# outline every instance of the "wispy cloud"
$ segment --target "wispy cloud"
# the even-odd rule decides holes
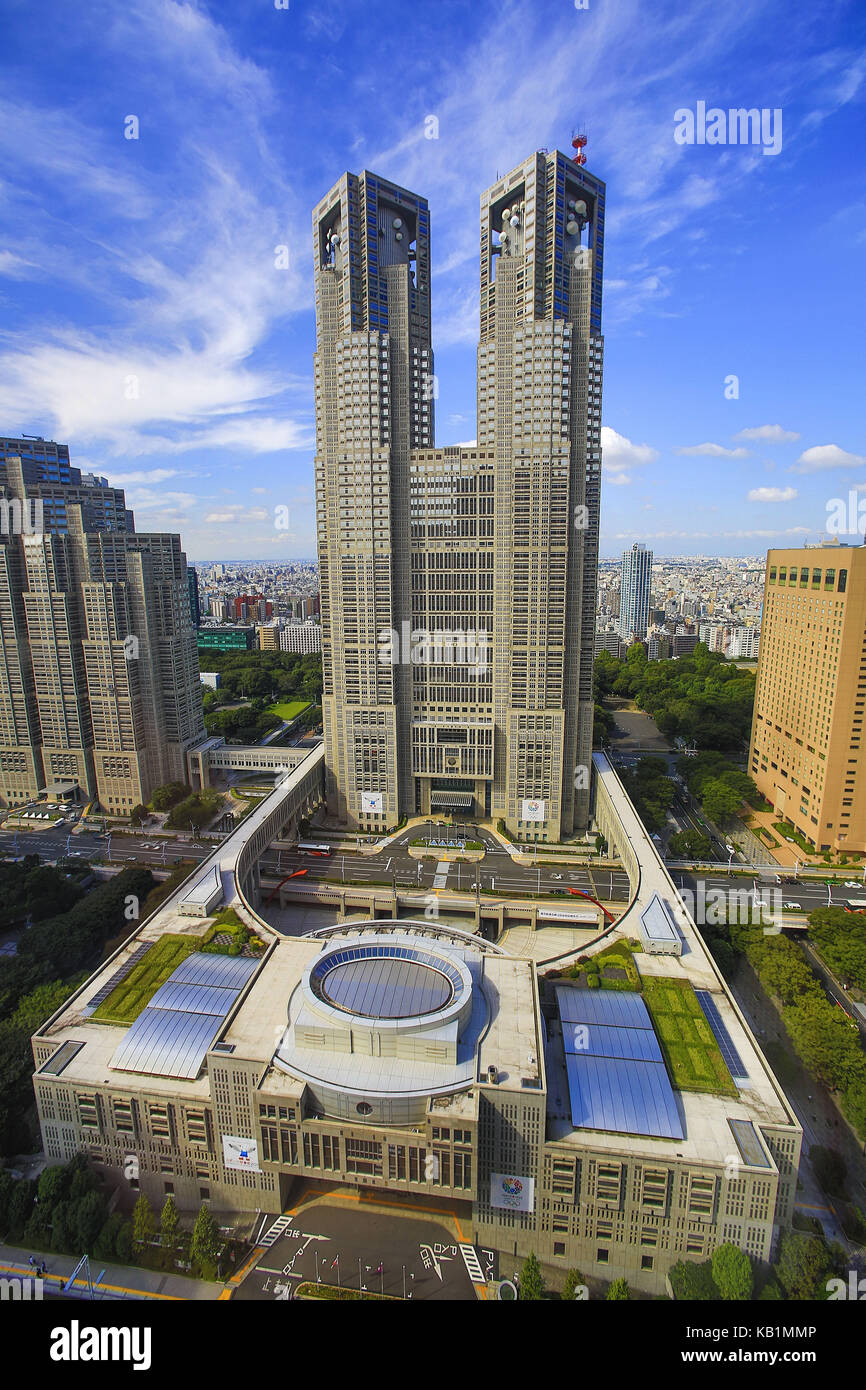
[[[754,502],[787,502],[795,499],[798,495],[797,489],[790,487],[781,488],[767,487],[759,487],[750,490],[747,495],[747,500]]]
[[[791,471],[804,474],[836,468],[854,468],[866,463],[866,457],[845,450],[835,444],[810,447],[801,454]]]
[[[770,443],[794,442],[800,438],[799,432],[786,430],[778,424],[773,424],[741,429],[733,438],[738,439],[759,441]]]
[[[736,458],[748,457],[749,451],[743,448],[730,449],[715,443],[708,442],[696,446],[680,447],[675,450],[676,454],[688,456],[702,456]]]

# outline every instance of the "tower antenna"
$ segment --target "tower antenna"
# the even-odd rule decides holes
[[[577,132],[573,132],[572,145],[576,152],[573,157],[573,161],[580,166],[586,165],[587,159],[584,150],[587,144],[587,136],[584,130],[578,130]]]

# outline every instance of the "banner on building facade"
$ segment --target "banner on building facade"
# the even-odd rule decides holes
[[[491,1206],[497,1209],[528,1213],[534,1210],[534,1178],[522,1175],[495,1173],[491,1173]]]
[[[226,1168],[244,1171],[261,1172],[259,1164],[258,1145],[257,1141],[236,1136],[224,1135],[222,1140],[223,1148],[223,1161]]]
[[[525,822],[543,822],[546,818],[546,801],[533,798],[526,798],[522,800],[522,810],[521,819]]]
[[[381,813],[383,810],[383,794],[379,793],[362,792],[361,797],[361,811],[364,813]]]

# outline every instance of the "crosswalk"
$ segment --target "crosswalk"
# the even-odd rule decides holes
[[[275,1243],[283,1233],[287,1227],[291,1225],[292,1219],[290,1216],[283,1214],[274,1222],[259,1242],[260,1245],[267,1249]]]
[[[432,886],[434,890],[440,890],[446,887],[450,865],[448,861],[437,861],[435,877],[434,875]]]
[[[475,1284],[485,1284],[485,1276],[474,1246],[470,1244],[460,1244],[459,1248],[471,1281]]]

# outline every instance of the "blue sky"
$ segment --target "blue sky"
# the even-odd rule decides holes
[[[312,375],[314,335],[310,208],[345,169],[368,168],[427,195],[431,206],[438,444],[474,438],[479,192],[536,147],[568,147],[575,126],[588,130],[588,167],[607,181],[602,555],[644,538],[660,554],[759,554],[771,545],[798,544],[825,531],[828,502],[857,490],[866,517],[866,438],[863,403],[864,333],[866,14],[857,0],[802,7],[785,0],[691,0],[498,3],[292,0],[281,10],[270,0],[41,3],[0,0],[6,52],[0,98],[0,433],[38,433],[71,443],[74,461],[125,487],[140,529],[179,530],[191,559],[314,556]],[[674,113],[706,106],[782,109],[782,149],[773,156],[752,145],[676,143]],[[289,507],[290,530],[274,527],[277,507]],[[130,115],[140,124],[138,140],[124,138]],[[288,267],[277,268],[277,246],[288,246]]]

